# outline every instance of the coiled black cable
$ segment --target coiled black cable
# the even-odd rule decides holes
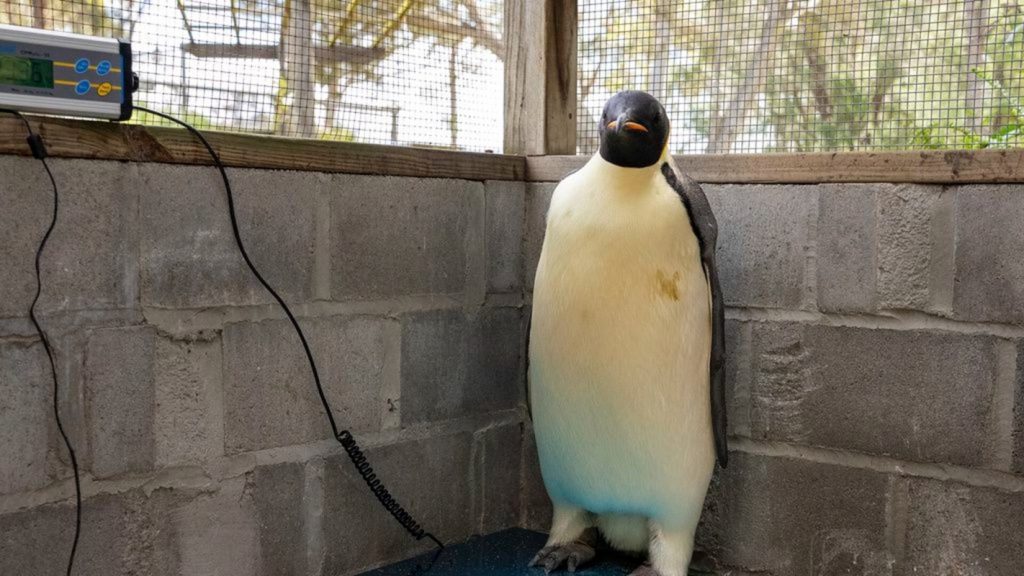
[[[345,450],[356,469],[371,491],[381,504],[409,534],[417,540],[428,538],[434,542],[439,549],[445,546],[433,534],[426,532],[394,498],[376,475],[350,431],[339,429],[321,383],[317,367],[307,340],[297,320],[285,302],[263,277],[259,272],[250,258],[241,239],[230,182],[219,156],[201,132],[185,122],[167,114],[135,105],[137,110],[161,117],[185,128],[203,144],[221,175],[225,186],[233,235],[240,253],[253,274],[262,285],[273,297],[285,312],[301,342],[311,370],[317,391],[335,438]]]
[[[82,508],[82,500],[80,474],[76,454],[61,420],[59,407],[58,382],[51,345],[35,313],[35,309],[41,294],[41,257],[45,247],[57,223],[59,194],[55,179],[46,159],[46,151],[40,135],[36,134],[28,121],[20,112],[12,110],[0,110],[15,115],[24,123],[28,134],[27,140],[33,156],[40,160],[51,182],[53,193],[53,208],[50,223],[37,249],[34,262],[36,285],[36,291],[29,309],[29,315],[47,354],[53,381],[53,413],[59,433],[68,452],[74,476],[75,494],[75,528],[71,547],[65,573],[70,576],[72,572],[81,530]]]
[[[428,537],[440,548],[444,548],[443,544],[431,534],[426,532],[415,520],[392,496],[383,484],[377,477],[362,451],[348,430],[343,430],[335,436],[346,451],[356,469],[374,495],[389,513],[411,534],[418,539]]]

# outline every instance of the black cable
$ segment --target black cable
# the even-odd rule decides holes
[[[170,115],[135,105],[137,110],[161,117],[183,127],[199,139],[209,153],[223,180],[226,192],[232,230],[239,251],[252,273],[283,309],[300,340],[310,367],[318,394],[334,436],[345,450],[357,471],[380,503],[395,519],[408,532],[417,540],[429,537],[440,549],[445,547],[433,534],[426,532],[404,508],[394,498],[376,475],[371,466],[349,430],[339,430],[323,388],[319,374],[308,342],[298,322],[285,302],[258,271],[245,249],[239,232],[232,190],[226,171],[218,155],[202,133],[189,124]]]
[[[35,309],[41,294],[41,283],[40,262],[43,251],[56,225],[58,213],[58,188],[51,170],[46,160],[46,151],[40,135],[36,134],[28,121],[20,112],[12,110],[2,110],[18,117],[24,123],[28,133],[27,141],[34,157],[40,160],[50,180],[53,191],[53,209],[50,223],[36,251],[34,263],[35,267],[36,291],[29,309],[29,315],[43,345],[47,355],[53,380],[53,410],[58,430],[68,452],[74,475],[76,507],[75,528],[72,544],[67,564],[66,574],[70,576],[72,572],[81,530],[82,502],[80,476],[76,454],[61,421],[59,406],[59,389],[52,349],[35,313]]]

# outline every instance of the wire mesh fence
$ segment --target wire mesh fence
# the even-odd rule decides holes
[[[976,148],[1024,145],[1024,2],[1015,0],[686,0],[678,2],[638,0],[579,0],[579,133],[578,150],[588,154],[597,148],[597,119],[606,98],[621,88],[648,90],[665,104],[673,123],[670,147],[675,152],[777,152]]]
[[[136,98],[140,104],[186,118],[201,128],[372,143],[427,146],[469,150],[500,150],[502,135],[502,0],[4,0],[0,13],[0,23],[122,38],[132,41],[135,67],[141,82]],[[159,118],[144,117],[135,120],[158,124]]]
[[[940,149],[1021,146],[1024,139],[1024,0],[578,0],[578,151],[585,154],[597,149],[597,119],[604,101],[621,88],[643,89],[662,99],[673,121],[671,148],[675,153]],[[141,83],[138,102],[184,117],[204,128],[362,142],[500,151],[503,105],[503,0],[7,0],[0,5],[0,22],[128,39],[132,42]]]

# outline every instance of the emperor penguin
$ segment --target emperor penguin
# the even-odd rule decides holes
[[[546,220],[546,231],[534,284],[528,348],[529,398],[543,481],[554,507],[549,540],[530,564],[550,572],[564,567],[571,573],[593,558],[599,534],[615,550],[647,554],[647,560],[631,576],[682,576],[687,573],[697,526],[716,459],[721,467],[727,466],[726,423],[724,392],[724,308],[715,262],[717,224],[702,188],[677,168],[668,152],[669,121],[662,105],[651,94],[624,90],[608,100],[599,122],[600,148],[581,169],[565,178],[554,190]]]

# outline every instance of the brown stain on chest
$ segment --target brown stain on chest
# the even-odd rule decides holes
[[[677,270],[670,278],[664,270],[656,270],[656,280],[659,292],[664,296],[678,302],[680,297],[679,290],[679,282],[681,278],[681,273]]]

